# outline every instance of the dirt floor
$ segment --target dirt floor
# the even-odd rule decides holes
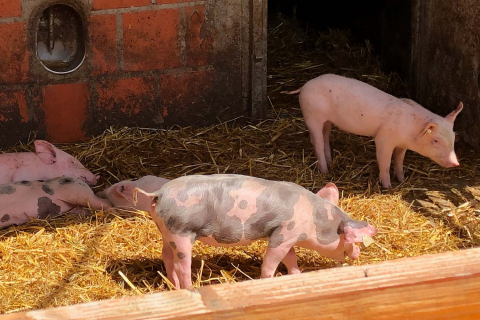
[[[340,206],[354,218],[367,220],[379,229],[372,245],[362,250],[359,260],[342,263],[323,258],[315,252],[297,248],[299,266],[306,272],[326,268],[363,264],[467,248],[480,244],[480,177],[477,173],[480,156],[465,148],[457,148],[461,166],[454,169],[441,168],[430,160],[409,151],[405,158],[406,182],[400,184],[392,178],[393,188],[385,191],[379,187],[374,143],[369,139],[334,130],[332,134],[333,163],[330,174],[322,175],[314,170],[316,161],[304,122],[299,109],[297,96],[283,95],[280,91],[296,89],[309,79],[325,73],[335,73],[360,79],[397,96],[406,97],[405,85],[397,75],[381,73],[369,42],[354,44],[350,41],[348,30],[332,30],[321,33],[310,31],[307,35],[301,28],[279,19],[269,29],[268,97],[270,102],[268,119],[258,122],[236,120],[204,128],[174,128],[170,130],[126,128],[112,129],[86,143],[59,146],[77,157],[92,171],[102,175],[102,180],[96,191],[120,180],[151,174],[172,178],[188,174],[239,173],[270,179],[295,182],[315,192],[329,181],[336,183],[341,192]],[[169,290],[161,255],[162,237],[146,212],[97,211],[87,216],[69,215],[45,221],[37,220],[0,231],[0,313],[50,307]],[[200,244],[194,245],[193,280],[197,286],[259,278],[265,243],[258,242],[248,247],[216,248]],[[31,144],[4,151],[33,150]],[[283,265],[278,268],[278,277],[287,273]]]

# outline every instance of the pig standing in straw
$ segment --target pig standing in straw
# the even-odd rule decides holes
[[[0,154],[0,184],[24,180],[28,181],[40,179],[44,180],[61,176],[68,176],[78,178],[90,185],[95,185],[100,177],[93,174],[88,170],[77,160],[72,156],[51,144],[46,141],[40,140],[34,141],[35,148],[35,152],[8,153]]]
[[[300,105],[305,121],[310,133],[310,140],[314,147],[318,162],[318,167],[323,174],[328,172],[327,166],[332,160],[329,142],[329,137],[332,124],[345,131],[359,135],[374,137],[381,184],[385,188],[391,187],[389,168],[394,154],[394,171],[399,182],[404,182],[403,163],[406,151],[409,149],[429,158],[447,168],[460,166],[454,151],[455,136],[453,129],[455,119],[464,106],[461,101],[457,108],[445,117],[434,114],[413,101],[408,99],[399,99],[361,81],[331,74],[326,74],[308,81],[301,89],[285,93],[292,94],[300,92],[299,99]]]
[[[261,278],[272,277],[279,263],[284,262],[290,274],[300,273],[293,246],[295,245],[315,250],[327,257],[343,261],[346,254],[353,259],[358,258],[360,251],[354,242],[363,242],[363,235],[372,236],[378,231],[367,222],[352,220],[347,214],[334,204],[320,197],[323,195],[333,201],[338,202],[338,191],[333,184],[328,185],[317,195],[294,183],[273,181],[240,175],[226,174],[187,176],[175,179],[167,183],[159,190],[153,193],[149,193],[137,188],[132,191],[135,204],[137,191],[152,199],[150,212],[163,237],[163,248],[162,255],[169,280],[178,288],[188,288],[192,285],[191,272],[192,246],[196,239],[214,246],[230,246],[247,245],[258,239],[268,239],[268,246],[261,269]]]

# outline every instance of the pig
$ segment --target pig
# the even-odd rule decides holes
[[[89,185],[95,185],[100,177],[93,174],[88,170],[77,160],[72,156],[56,147],[48,142],[43,140],[34,140],[35,149],[35,153],[31,152],[11,153],[0,154],[0,184],[24,180],[28,181],[41,179],[42,180],[63,176],[69,176],[79,178]]]
[[[336,205],[320,196],[338,203],[338,190],[332,183],[319,191],[317,195],[292,182],[274,181],[234,174],[216,174],[187,176],[171,180],[153,194],[134,187],[132,196],[135,204],[138,192],[151,199],[150,213],[163,237],[163,246],[162,255],[168,278],[177,288],[191,288],[191,249],[196,239],[213,246],[232,246],[247,245],[257,240],[263,239],[268,240],[268,245],[261,268],[261,278],[272,277],[280,262],[285,263],[289,274],[300,273],[293,245],[315,250],[328,258],[344,261],[346,254],[352,259],[357,259],[361,250],[354,243],[363,242],[363,236],[374,236],[377,232],[376,228],[366,222],[353,220]]]
[[[19,225],[30,220],[30,217],[41,219],[49,217],[55,217],[74,209],[78,206],[87,207],[89,203],[91,208],[99,210],[111,208],[111,204],[106,200],[96,197],[93,192],[87,184],[81,180],[77,178],[63,176],[47,180],[26,181],[26,180],[10,183],[0,185],[0,225],[0,229],[5,228],[11,225],[15,224]]]
[[[153,192],[159,189],[170,180],[164,178],[151,175],[147,175],[137,180],[125,180],[117,183],[95,194],[101,198],[108,199],[114,207],[121,207],[128,208],[135,207],[135,209],[143,211],[150,211],[151,200],[142,194],[140,193],[136,207],[133,203],[132,192],[135,187],[137,187],[147,192]]]
[[[329,140],[330,131],[333,124],[342,130],[359,135],[374,137],[379,173],[380,182],[384,188],[391,188],[389,169],[394,154],[394,172],[399,182],[404,182],[403,162],[407,148],[431,159],[443,167],[449,168],[460,166],[454,150],[455,135],[453,130],[454,122],[457,116],[464,109],[461,101],[457,108],[445,117],[434,114],[417,103],[409,99],[399,99],[361,81],[332,74],[325,74],[311,80],[297,90],[283,93],[291,94],[300,93],[299,98],[300,105],[318,161],[317,165],[322,173],[328,173],[328,166],[332,161]]]

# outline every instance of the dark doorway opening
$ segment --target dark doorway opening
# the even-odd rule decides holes
[[[408,83],[411,75],[412,19],[412,0],[381,0],[359,1],[312,1],[290,0],[269,0],[269,22],[273,23],[279,14],[291,19],[307,32],[324,31],[329,28],[349,29],[354,42],[363,43],[367,39],[373,47],[375,55],[380,62],[382,69],[386,72],[396,71]]]

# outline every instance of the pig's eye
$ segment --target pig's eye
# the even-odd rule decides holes
[[[433,139],[434,143],[438,143],[439,141],[435,139],[434,140]]]

